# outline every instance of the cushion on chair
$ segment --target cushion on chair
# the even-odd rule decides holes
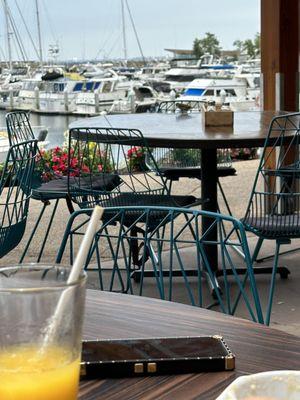
[[[149,206],[166,207],[189,207],[200,202],[193,196],[182,196],[154,195],[127,193],[123,193],[100,204],[106,208],[105,215],[108,219],[111,214],[107,208],[108,207],[119,207],[134,206],[138,207],[140,206],[145,207]],[[151,220],[148,227],[155,228],[160,221],[168,215],[168,211],[160,210],[151,211]],[[126,212],[126,220],[122,222],[128,226],[132,224],[143,211],[132,209],[134,210]],[[139,222],[144,222],[142,218]],[[112,213],[116,214],[116,210]]]
[[[114,174],[102,174],[93,176],[91,177],[93,178],[87,177],[76,178],[72,177],[70,179],[70,188],[78,188],[80,184],[80,189],[96,190],[105,190],[110,191],[119,185],[122,181],[118,175]],[[62,178],[55,179],[45,183],[41,183],[40,186],[34,188],[32,195],[33,198],[39,200],[48,200],[60,198],[65,198],[68,192],[68,177],[60,177]]]
[[[165,195],[130,193],[123,193],[106,201],[102,203],[103,207],[114,207],[137,206],[146,206],[179,207],[185,207],[190,206],[196,203],[197,199],[193,196],[183,196],[177,195],[171,196]]]
[[[300,215],[296,213],[295,214],[285,215],[269,215],[261,217],[246,217],[241,220],[245,227],[245,229],[255,233],[262,236],[272,238],[283,238],[286,236],[291,237],[300,237]]]

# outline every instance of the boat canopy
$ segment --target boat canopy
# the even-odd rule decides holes
[[[195,88],[187,88],[185,92],[184,91],[184,95],[189,96],[202,96],[205,91],[205,89]]]
[[[73,90],[75,92],[87,91],[89,92],[97,90],[100,87],[101,83],[102,82],[87,81],[85,82],[77,82],[74,87]]]

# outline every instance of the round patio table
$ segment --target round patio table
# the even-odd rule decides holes
[[[177,303],[129,295],[88,290],[84,328],[84,339],[130,338],[182,336],[221,335],[224,339],[236,357],[236,367],[234,371],[204,373],[117,379],[109,379],[82,381],[80,385],[79,400],[125,400],[130,399],[165,400],[169,399],[184,400],[200,399],[213,400],[238,376],[265,371],[289,369],[294,370],[300,370],[300,338],[256,323],[200,308]]]
[[[146,139],[150,147],[195,148],[201,149],[201,167],[202,171],[201,190],[203,202],[202,209],[208,211],[217,212],[217,149],[223,148],[246,147],[260,147],[264,145],[269,125],[273,117],[284,114],[286,112],[264,111],[252,111],[248,112],[234,112],[234,127],[207,127],[203,125],[201,113],[178,114],[170,113],[155,113],[107,115],[77,120],[70,124],[69,128],[85,128],[94,127],[102,128],[106,127],[134,129],[140,130]],[[207,258],[213,269],[217,270],[218,264],[217,247],[211,246],[207,249]],[[216,229],[210,229],[207,239],[214,241],[218,238]],[[207,231],[211,222],[203,217],[202,226],[203,233]]]

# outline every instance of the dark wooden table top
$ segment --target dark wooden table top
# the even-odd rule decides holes
[[[251,111],[247,112],[234,112],[234,124],[233,128],[227,127],[213,127],[207,128],[202,125],[202,113],[191,113],[186,115],[178,114],[153,113],[109,115],[89,118],[77,120],[70,124],[70,128],[87,127],[106,127],[139,129],[147,139],[149,146],[182,147],[180,148],[190,147],[206,149],[207,148],[257,147],[263,146],[268,130],[269,125],[273,117],[284,114],[284,112],[268,111]]]
[[[215,399],[237,376],[265,371],[289,369],[300,370],[300,338],[286,333],[244,320],[224,315],[219,313],[181,304],[134,296],[88,290],[85,318],[84,333],[84,338],[88,339],[105,338],[125,338],[197,335],[222,335],[229,346],[236,356],[236,371],[165,376],[85,381],[81,382],[79,400],[92,400],[96,399],[109,400],[143,399],[148,400],[181,400],[201,399],[210,400]]]

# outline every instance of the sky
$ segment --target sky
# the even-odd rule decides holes
[[[193,41],[196,37],[201,38],[207,32],[215,33],[223,49],[233,49],[233,42],[237,39],[244,40],[248,38],[253,38],[260,28],[260,0],[127,0],[135,25],[144,55],[150,57],[166,56],[165,48],[176,48],[191,49]],[[123,47],[121,16],[121,0],[38,0],[39,8],[44,58],[47,59],[49,45],[58,43],[60,50],[59,60],[71,60],[103,58],[122,58],[124,54]],[[10,9],[27,54],[30,59],[37,59],[17,7],[18,6],[37,47],[37,37],[35,0],[7,0]],[[128,58],[138,57],[140,54],[126,7],[126,0],[124,0],[127,49]],[[0,11],[0,60],[7,55],[4,14],[1,6]],[[13,54],[15,59],[17,55],[14,44]]]

